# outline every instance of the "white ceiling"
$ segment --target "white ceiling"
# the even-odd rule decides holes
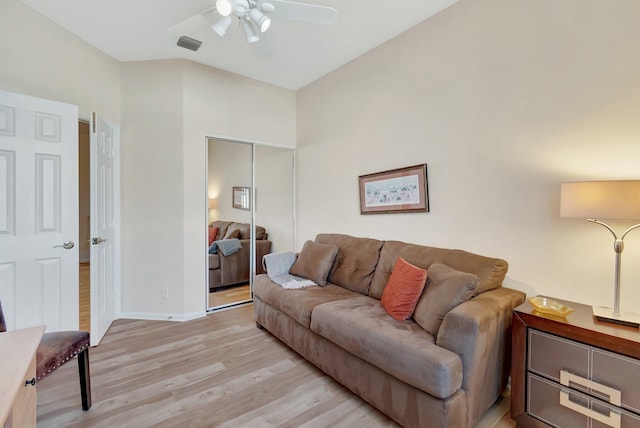
[[[268,55],[246,42],[241,28],[233,23],[223,39],[207,27],[187,35],[203,42],[199,50],[194,52],[178,47],[176,37],[168,34],[167,28],[214,5],[216,0],[20,0],[25,4],[115,59],[122,62],[161,59],[184,58],[291,90],[299,89],[421,22],[459,0],[398,0],[394,1],[372,0],[297,0],[301,2],[333,7],[339,11],[339,19],[331,26],[313,25],[273,18],[271,28],[266,32],[270,41],[272,53]]]

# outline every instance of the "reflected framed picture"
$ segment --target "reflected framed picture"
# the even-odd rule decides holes
[[[375,214],[421,212],[429,212],[427,170],[427,164],[413,166],[375,173],[359,176],[360,202],[360,214]]]
[[[251,206],[251,191],[250,187],[244,187],[234,186],[233,189],[232,207],[237,209],[250,210]]]

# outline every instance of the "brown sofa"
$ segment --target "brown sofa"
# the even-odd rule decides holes
[[[510,369],[510,333],[512,309],[524,301],[525,293],[501,287],[508,265],[504,260],[485,257],[460,250],[441,249],[393,241],[385,241],[334,234],[319,234],[314,242],[337,245],[338,253],[328,275],[328,285],[291,290],[283,288],[271,281],[267,275],[259,275],[254,282],[254,306],[256,322],[326,373],[403,426],[412,427],[473,427],[505,389]],[[428,270],[433,263],[477,275],[475,296],[459,304],[445,314],[435,334],[428,333],[412,318],[405,321],[393,320],[379,302],[398,256],[415,265]],[[430,284],[428,279],[423,298]]]
[[[241,244],[241,249],[235,253],[225,256],[219,251],[215,254],[208,254],[209,264],[209,286],[210,292],[214,291],[218,288],[231,285],[249,282],[250,268],[250,224],[224,221],[214,221],[209,226],[218,228],[217,240],[223,239],[230,232],[234,230],[239,230],[239,234],[238,238]],[[256,274],[264,273],[261,261],[264,255],[270,253],[272,243],[267,239],[268,235],[264,227],[256,226]]]

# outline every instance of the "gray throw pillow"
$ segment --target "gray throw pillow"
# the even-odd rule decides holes
[[[290,269],[288,273],[298,276],[309,279],[321,286],[326,285],[326,280],[338,252],[338,247],[334,245],[319,244],[309,240],[305,243],[296,261]]]
[[[416,322],[426,331],[434,336],[436,336],[441,323],[446,314],[458,305],[470,299],[473,295],[479,283],[477,276],[473,274],[456,270],[446,265],[438,263],[433,263],[427,270],[427,282],[423,293],[417,305],[413,316]]]

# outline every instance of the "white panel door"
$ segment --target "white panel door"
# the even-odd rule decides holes
[[[45,324],[48,331],[78,329],[79,304],[78,299],[78,181],[78,110],[75,106],[0,90],[0,297],[10,330]]]
[[[90,265],[91,283],[91,346],[98,344],[115,318],[117,270],[116,229],[118,216],[118,178],[117,169],[119,130],[102,119],[94,112],[91,119],[90,149],[91,157],[91,257]]]

